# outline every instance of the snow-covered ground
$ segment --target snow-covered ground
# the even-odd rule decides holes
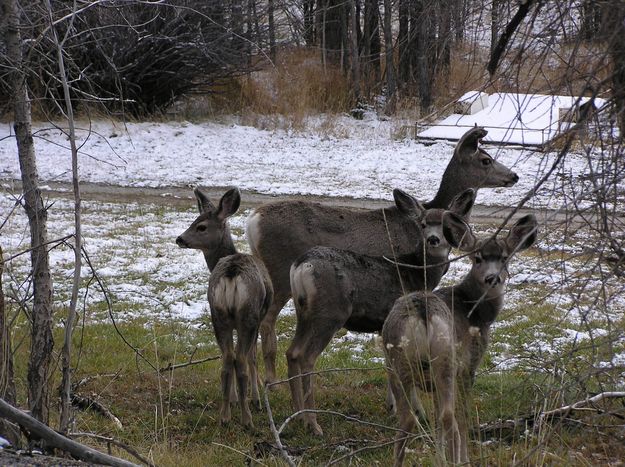
[[[358,121],[345,117],[328,117],[309,124],[311,129],[301,132],[279,130],[269,131],[233,124],[176,122],[170,123],[114,123],[103,121],[80,124],[80,172],[83,181],[138,187],[203,185],[208,186],[237,186],[241,188],[271,194],[307,194],[391,200],[392,188],[399,187],[424,200],[434,196],[442,174],[453,152],[454,144],[440,142],[427,146],[410,139],[396,140],[391,136],[399,130],[399,124],[374,118]],[[478,203],[490,205],[515,205],[550,166],[554,155],[493,147],[487,148],[494,157],[518,173],[521,181],[511,188],[482,190],[478,196]],[[70,181],[71,162],[67,136],[47,123],[33,126],[41,181]],[[19,179],[19,168],[11,124],[0,125],[0,179]],[[564,200],[554,194],[562,177],[552,177],[551,181],[530,201],[530,206],[560,207]],[[578,177],[586,172],[587,162],[585,157],[571,153],[557,171],[567,179]]]
[[[393,139],[402,123],[370,118],[360,122],[341,116],[315,119],[304,132],[261,130],[232,123],[129,123],[93,122],[90,134],[81,130],[81,178],[86,181],[133,187],[190,186],[236,186],[269,194],[295,193],[366,198],[391,199],[391,189],[398,186],[425,200],[433,196],[455,145],[441,142],[427,147],[414,141]],[[84,202],[83,220],[86,250],[113,299],[113,313],[117,318],[178,319],[193,323],[204,316],[207,271],[201,253],[176,248],[175,239],[197,215],[192,201],[183,212],[172,206],[145,204],[139,199],[129,204]],[[589,299],[576,298],[579,283],[566,282],[581,274],[586,285],[596,279],[587,274],[583,258],[563,261],[554,255],[528,254],[512,264],[508,308],[513,310],[528,302],[528,290],[533,292],[531,306],[549,306],[550,313],[562,315],[556,338],[541,336],[540,330],[532,343],[548,354],[568,344],[593,338],[585,325],[591,321],[598,336],[625,311],[625,299],[616,294],[608,311],[588,309]],[[489,148],[490,154],[519,173],[520,181],[514,188],[483,189],[477,198],[480,204],[515,205],[550,166],[554,156],[511,149]],[[36,124],[36,147],[41,181],[70,181],[70,157],[67,138],[48,124]],[[9,184],[0,193],[0,240],[7,258],[28,248],[29,238],[26,219],[21,209],[13,209],[15,202]],[[561,186],[562,180],[576,182],[585,173],[587,161],[583,155],[569,154],[559,171],[528,205],[559,208],[567,201]],[[59,246],[51,250],[51,262],[55,277],[56,297],[59,303],[68,301],[74,253],[67,247]],[[20,174],[10,124],[0,125],[0,179],[18,179]],[[68,200],[55,200],[49,212],[50,239],[58,238],[73,233],[72,203]],[[16,294],[28,295],[29,290],[22,288],[28,273],[27,254],[9,262],[6,272]],[[583,236],[564,245],[561,233],[542,231],[539,246],[544,252],[556,247],[576,253],[584,252]],[[99,292],[92,286],[86,301],[87,319],[107,319]],[[246,252],[244,233],[247,210],[230,219],[239,248]],[[467,260],[454,263],[445,279],[449,284],[467,272]],[[498,325],[504,334],[526,316],[504,315]],[[496,361],[503,365],[515,364],[519,357],[500,346]],[[584,294],[599,290],[604,284],[590,285]],[[349,334],[348,338],[356,342],[367,337]],[[604,364],[624,358],[620,352]]]

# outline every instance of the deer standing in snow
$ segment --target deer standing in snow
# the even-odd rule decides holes
[[[290,269],[290,280],[297,316],[295,336],[287,352],[288,373],[294,410],[315,409],[312,372],[316,360],[338,330],[342,328],[358,332],[379,332],[395,300],[404,293],[416,290],[430,290],[436,286],[447,269],[447,260],[451,247],[459,245],[464,234],[470,230],[462,217],[468,215],[474,203],[475,191],[470,189],[461,194],[453,201],[449,212],[442,209],[426,209],[416,200],[396,188],[394,195],[398,212],[415,225],[416,236],[412,238],[413,252],[398,256],[396,265],[382,257],[375,257],[329,247],[314,247],[295,261]],[[314,413],[306,412],[301,418],[318,436],[323,432]],[[408,264],[414,267],[406,267],[401,264]]]
[[[277,345],[275,326],[278,315],[291,296],[289,271],[292,263],[312,247],[319,246],[333,247],[374,256],[404,254],[415,250],[414,239],[420,237],[419,228],[394,206],[373,210],[359,210],[328,206],[308,201],[277,201],[257,208],[249,218],[247,228],[247,237],[253,254],[262,260],[269,272],[274,289],[274,299],[260,329],[267,382],[274,382],[276,378],[275,364]],[[479,127],[471,129],[461,138],[445,171],[436,197],[423,205],[427,209],[437,208],[447,209],[454,198],[468,188],[511,187],[519,180],[517,174],[495,160],[478,146],[487,131]]]
[[[268,272],[260,260],[250,255],[237,253],[226,219],[238,210],[240,203],[240,192],[235,187],[225,193],[216,207],[197,187],[194,191],[200,214],[187,230],[176,239],[177,245],[183,248],[192,248],[202,251],[211,274],[209,279],[208,294],[212,322],[217,342],[222,352],[221,384],[222,388],[221,424],[229,422],[231,417],[230,402],[236,400],[236,392],[233,380],[236,372],[238,399],[242,413],[241,422],[246,427],[254,427],[247,399],[248,385],[251,381],[252,399],[260,406],[256,360],[256,348],[259,326],[272,301],[273,291]],[[237,335],[236,349],[233,343],[234,330]]]
[[[439,444],[446,461],[455,464],[469,462],[467,441],[468,435],[468,398],[477,370],[488,344],[490,327],[496,319],[503,306],[506,282],[508,277],[507,265],[514,254],[531,246],[537,238],[537,223],[534,215],[527,215],[518,220],[505,239],[491,238],[478,239],[469,231],[462,245],[462,250],[471,252],[472,268],[459,284],[429,292],[416,292],[403,296],[396,301],[384,324],[382,335],[389,372],[390,384],[395,397],[399,427],[402,431],[397,433],[395,447],[395,467],[403,464],[407,434],[416,424],[411,398],[417,388],[426,391],[433,391]]]

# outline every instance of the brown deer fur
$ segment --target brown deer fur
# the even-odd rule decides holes
[[[417,267],[399,266],[380,257],[375,257],[329,247],[314,247],[295,261],[291,268],[290,279],[297,315],[297,324],[294,338],[287,352],[288,372],[294,407],[296,411],[314,408],[314,398],[311,372],[318,357],[336,332],[342,328],[359,332],[375,332],[381,330],[385,319],[395,300],[404,293],[415,290],[430,290],[437,285],[447,268],[446,263],[451,246],[458,246],[465,232],[471,231],[461,217],[469,214],[474,201],[475,192],[470,189],[460,195],[452,202],[451,211],[436,209],[426,210],[418,201],[399,190],[394,191],[397,209],[410,222],[414,223],[418,236],[412,237],[413,251],[397,257],[398,263],[407,264]],[[305,413],[302,418],[315,434],[323,434],[314,413]]]
[[[374,210],[358,210],[326,206],[318,203],[301,201],[279,201],[259,207],[249,218],[247,229],[248,240],[253,254],[262,260],[269,272],[275,292],[273,302],[260,328],[267,381],[276,381],[275,362],[277,345],[275,325],[279,313],[290,297],[289,271],[292,263],[300,256],[314,246],[325,246],[343,249],[374,256],[404,254],[414,250],[414,239],[420,236],[418,227],[399,212],[395,206]],[[485,187],[506,187],[514,185],[518,180],[518,176],[508,168],[496,161],[479,147],[479,141],[487,134],[483,128],[473,128],[466,133],[458,143],[443,176],[438,192],[433,200],[423,205],[427,209],[436,208],[447,209],[453,198],[469,188],[477,189]]]
[[[403,462],[407,434],[416,424],[409,398],[416,388],[434,392],[435,413],[437,417],[439,446],[446,461],[453,464],[469,462],[467,441],[468,435],[467,399],[478,367],[488,344],[490,327],[502,309],[507,278],[507,264],[515,253],[530,247],[536,241],[537,225],[534,215],[527,215],[519,220],[510,230],[506,239],[490,238],[478,240],[470,232],[463,249],[471,252],[472,269],[459,284],[430,292],[415,292],[399,298],[394,305],[383,327],[382,336],[389,369],[389,379],[395,397],[400,430],[395,442],[395,465],[400,466]]]
[[[242,414],[242,424],[247,427],[252,427],[253,423],[247,399],[248,385],[251,381],[252,398],[256,404],[260,404],[256,363],[256,345],[260,323],[267,311],[273,296],[273,291],[267,270],[259,259],[250,255],[237,253],[227,223],[227,218],[236,212],[240,204],[240,194],[238,189],[234,188],[225,193],[216,208],[210,201],[197,187],[194,192],[197,199],[200,215],[184,233],[177,238],[176,243],[183,248],[192,248],[201,250],[211,273],[208,286],[208,297],[215,336],[222,353],[222,367],[221,378],[222,390],[221,421],[224,425],[231,419],[230,402],[237,399],[233,379],[236,372],[238,398]],[[236,349],[233,342],[234,330],[237,335]]]

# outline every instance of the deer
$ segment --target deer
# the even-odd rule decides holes
[[[383,326],[382,339],[387,362],[390,385],[395,397],[399,430],[395,439],[394,449],[395,467],[403,464],[408,433],[414,428],[416,421],[411,401],[417,389],[433,393],[439,446],[446,462],[465,465],[469,462],[468,449],[468,400],[477,370],[488,345],[490,328],[503,308],[509,262],[515,254],[530,247],[537,239],[537,221],[532,213],[519,219],[509,231],[505,239],[494,237],[476,238],[469,229],[460,248],[470,253],[471,269],[460,283],[431,292],[417,291],[400,297],[393,306]],[[422,410],[419,402],[417,410]]]
[[[245,428],[254,428],[247,397],[249,382],[254,404],[260,406],[256,357],[256,346],[260,324],[273,300],[273,289],[269,275],[263,263],[253,255],[237,253],[227,221],[239,208],[241,199],[239,190],[235,187],[225,192],[216,207],[198,187],[193,190],[198,204],[199,215],[186,230],[175,240],[179,247],[200,250],[204,255],[210,274],[207,293],[213,327],[217,342],[222,353],[221,386],[222,397],[220,415],[222,426],[231,420],[230,402],[236,402],[238,389],[238,400],[241,411],[241,422]],[[236,330],[236,348],[233,343],[233,335]],[[236,386],[232,383],[236,372]]]
[[[261,259],[269,272],[274,289],[274,300],[260,328],[266,383],[276,382],[276,363],[277,342],[275,326],[280,311],[291,297],[289,272],[292,263],[313,246],[327,246],[377,256],[408,253],[414,249],[412,239],[419,238],[418,226],[402,215],[395,205],[373,210],[359,210],[340,207],[333,207],[313,202],[297,200],[283,200],[266,204],[254,210],[248,219],[246,231],[248,241],[253,255]],[[511,187],[519,180],[518,175],[494,159],[479,146],[479,142],[488,133],[485,129],[477,127],[466,132],[456,146],[452,157],[444,173],[436,197],[423,205],[427,209],[437,208],[446,209],[455,197],[469,188],[476,190],[483,187]]]
[[[296,412],[315,408],[312,372],[317,359],[337,331],[342,328],[357,332],[379,332],[396,299],[404,293],[415,290],[430,290],[436,286],[447,269],[447,260],[451,247],[459,244],[464,234],[470,230],[463,218],[471,211],[475,197],[475,190],[469,189],[457,196],[448,211],[441,209],[425,209],[420,202],[401,190],[395,189],[393,193],[398,212],[415,225],[412,252],[397,256],[395,262],[383,257],[376,257],[330,247],[318,246],[311,249],[294,262],[290,270],[290,282],[295,305],[297,320],[295,335],[287,351],[288,375],[293,405]],[[313,412],[305,412],[299,417],[314,434],[321,436],[323,432]]]

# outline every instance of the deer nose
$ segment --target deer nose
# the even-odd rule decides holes
[[[501,279],[499,275],[497,274],[491,274],[485,277],[485,283],[493,287],[501,283]]]
[[[511,177],[514,183],[518,182],[519,178],[519,177],[516,173],[512,173],[512,177]]]
[[[435,247],[439,245],[440,244],[440,240],[437,236],[433,235],[432,235],[428,237],[427,240],[428,245]]]
[[[187,246],[186,243],[180,235],[176,240],[176,243],[179,247],[184,248]]]

